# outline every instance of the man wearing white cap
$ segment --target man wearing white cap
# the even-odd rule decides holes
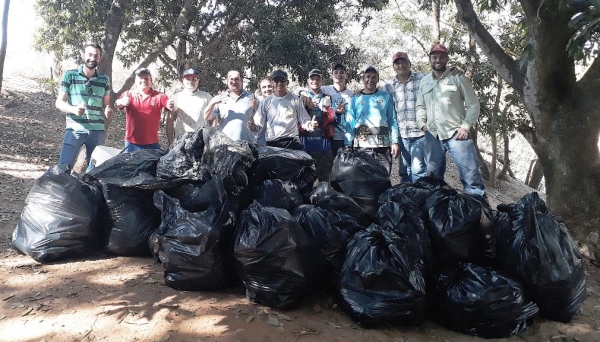
[[[212,97],[209,93],[199,90],[199,70],[191,68],[185,70],[182,75],[183,90],[176,93],[171,97],[175,103],[175,110],[169,113],[167,117],[166,124],[167,140],[170,145],[175,138],[187,132],[194,132],[201,128],[206,122],[204,119],[204,111]]]
[[[479,169],[477,153],[473,142],[469,134],[469,129],[477,123],[480,110],[479,100],[469,80],[463,75],[456,76],[451,74],[451,70],[447,68],[448,54],[446,47],[441,44],[434,44],[430,50],[429,60],[433,71],[422,79],[419,88],[416,106],[417,110],[417,125],[425,132],[429,132],[435,137],[440,140],[457,167],[464,190],[468,194],[486,196],[486,192]]]
[[[346,127],[345,142],[345,147],[356,147],[365,152],[370,154],[380,162],[390,174],[393,158],[397,157],[399,151],[398,138],[398,125],[392,97],[387,91],[378,89],[379,75],[378,70],[373,66],[367,66],[363,72],[362,81],[364,86],[359,95],[352,98],[349,105],[345,123]]]
[[[416,182],[419,178],[430,175],[443,179],[446,165],[445,160],[445,153],[440,142],[429,133],[421,131],[417,124],[416,115],[416,102],[419,85],[425,74],[420,72],[413,72],[408,54],[404,52],[396,52],[392,57],[392,65],[397,77],[386,83],[384,89],[390,93],[394,99],[400,138],[400,151],[399,170],[401,182]]]

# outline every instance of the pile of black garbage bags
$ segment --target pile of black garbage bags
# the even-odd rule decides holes
[[[51,168],[33,185],[12,238],[13,247],[42,263],[85,257],[97,252],[121,256],[154,256],[164,268],[165,284],[178,290],[195,291],[218,290],[243,282],[250,301],[278,309],[290,309],[300,304],[307,294],[323,290],[337,295],[340,306],[363,328],[385,325],[419,325],[427,318],[453,330],[484,337],[503,337],[525,331],[536,312],[549,319],[569,323],[587,296],[582,258],[566,227],[551,213],[536,193],[530,193],[517,202],[492,210],[485,198],[459,193],[440,180],[429,178],[392,187],[386,170],[368,154],[342,150],[336,157],[330,181],[315,184],[316,176],[312,158],[305,152],[233,141],[211,127],[181,136],[166,154],[149,149],[116,156],[81,177],[62,164]]]

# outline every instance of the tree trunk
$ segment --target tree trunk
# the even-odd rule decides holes
[[[535,160],[531,163],[533,163],[532,167],[530,171],[527,176],[527,178],[526,185],[532,188],[533,189],[539,189],[539,187],[543,178],[543,172],[540,163],[536,160]]]
[[[6,53],[7,47],[7,33],[8,19],[8,15],[10,4],[10,0],[4,0],[3,4],[2,21],[1,25],[2,29],[2,34],[0,40],[0,90],[2,89],[3,77],[3,72]]]
[[[600,59],[596,58],[580,81],[576,81],[574,59],[567,54],[566,46],[574,31],[569,25],[570,19],[569,13],[559,10],[557,2],[540,3],[535,0],[520,0],[528,29],[527,34],[528,50],[534,52],[520,61],[511,58],[494,39],[477,17],[471,0],[454,0],[458,10],[458,16],[474,36],[482,51],[496,68],[499,75],[519,93],[530,117],[533,127],[520,130],[533,147],[541,164],[546,182],[548,206],[563,219],[570,231],[579,242],[586,245],[589,257],[600,258],[600,242],[598,237],[600,218],[600,157],[597,144],[600,127],[600,109],[597,104],[597,90],[600,85]]]
[[[509,137],[506,133],[503,136],[503,145],[504,149],[503,162],[503,167],[498,176],[498,179],[505,179],[506,175],[510,168],[510,162]]]
[[[432,35],[432,44],[436,44],[440,43],[440,19],[441,9],[440,0],[433,0],[432,3],[433,26]]]

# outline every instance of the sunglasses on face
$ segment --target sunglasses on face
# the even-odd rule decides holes
[[[275,83],[285,83],[287,80],[283,78],[277,78],[272,81]]]

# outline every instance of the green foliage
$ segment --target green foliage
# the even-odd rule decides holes
[[[173,31],[185,0],[131,0],[127,8],[119,45],[114,55],[128,68],[136,68],[142,60],[156,52],[159,71],[155,81],[167,84],[178,77],[185,68],[194,67],[202,71],[202,88],[213,93],[224,88],[223,78],[229,70],[236,69],[248,76],[253,84],[276,68],[287,68],[299,82],[304,82],[308,70],[317,67],[327,71],[333,62],[343,62],[351,66],[357,65],[357,49],[351,45],[342,47],[331,40],[330,36],[342,27],[343,19],[338,15],[340,7],[354,8],[355,18],[360,18],[359,13],[366,8],[382,8],[388,0],[339,1],[297,0],[263,1],[221,0],[195,2],[187,17],[188,23],[166,49],[158,49]],[[55,52],[58,58],[77,57],[84,42],[91,41],[99,42],[104,34],[106,17],[112,1],[108,0],[37,0],[37,12],[46,21],[37,38],[36,45],[39,50]]]
[[[588,57],[598,57],[598,44],[600,41],[600,0],[590,0],[588,1],[580,1],[578,5],[574,5],[574,9],[582,11],[575,14],[571,19],[570,26],[576,30],[570,39],[567,46],[569,54],[577,61],[581,61],[585,62]]]
[[[58,82],[52,78],[41,78],[37,80],[38,85],[43,89],[43,91],[52,93],[55,97],[57,95],[57,91],[59,84],[59,82]]]

